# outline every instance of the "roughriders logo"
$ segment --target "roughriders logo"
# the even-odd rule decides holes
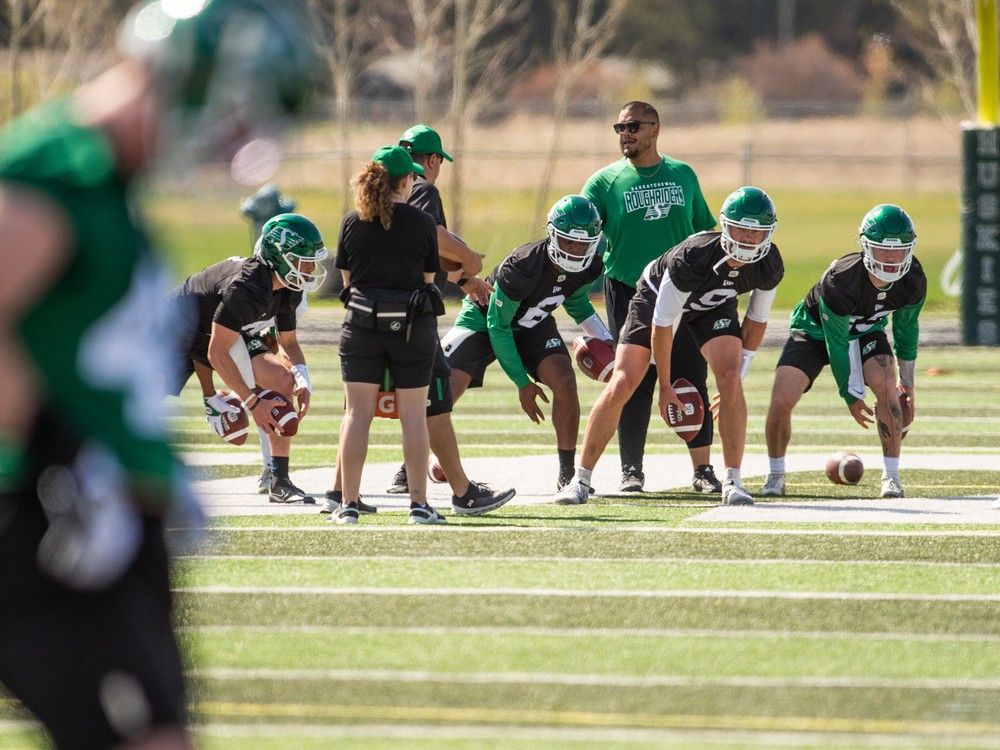
[[[672,205],[685,206],[686,202],[682,187],[672,182],[661,183],[633,187],[627,191],[623,195],[626,212],[630,213],[641,210],[645,210],[644,221],[655,221],[667,217]]]
[[[280,226],[276,226],[263,238],[272,244],[282,253],[287,252],[303,244],[304,240],[298,233]]]

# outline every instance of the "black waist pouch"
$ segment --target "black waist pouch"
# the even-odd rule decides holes
[[[410,326],[414,318],[429,315],[440,315],[444,313],[444,305],[439,293],[434,285],[427,285],[420,289],[412,291],[370,288],[362,290],[352,288],[342,297],[348,310],[344,323],[353,327],[387,333],[408,335]]]

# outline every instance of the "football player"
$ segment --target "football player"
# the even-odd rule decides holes
[[[468,387],[481,387],[485,370],[496,359],[517,388],[521,408],[535,424],[545,419],[537,400],[549,401],[537,380],[553,391],[552,419],[555,430],[559,461],[558,490],[572,479],[580,413],[575,377],[568,352],[551,313],[561,304],[588,335],[611,341],[611,334],[589,300],[588,291],[603,269],[599,251],[604,243],[601,221],[594,205],[581,195],[566,195],[555,203],[548,215],[547,238],[516,247],[486,279],[494,288],[486,305],[466,298],[451,330],[441,339],[451,370],[451,396],[456,402]]]
[[[183,337],[184,355],[169,391],[177,396],[197,364],[215,370],[266,434],[271,454],[271,480],[268,490],[269,502],[314,504],[315,500],[292,483],[288,475],[291,438],[281,435],[271,414],[272,401],[258,398],[253,389],[258,386],[296,397],[300,421],[309,409],[311,384],[305,358],[296,336],[296,312],[305,293],[318,290],[327,272],[321,263],[328,255],[318,228],[303,215],[291,213],[275,216],[264,224],[252,258],[237,256],[221,261],[191,276],[171,293],[171,298],[182,312],[192,311]],[[221,413],[235,408],[215,394],[204,399],[209,422],[221,435]],[[259,335],[270,327],[273,319],[276,324],[279,353],[274,355],[265,345]]]
[[[901,207],[883,203],[872,208],[862,219],[858,234],[860,250],[835,260],[791,314],[789,337],[778,361],[766,423],[766,437],[770,467],[761,495],[783,496],[786,488],[784,459],[791,436],[791,413],[801,396],[808,390],[824,367],[830,365],[841,396],[854,420],[866,430],[874,417],[883,451],[883,470],[880,494],[885,499],[905,496],[898,471],[903,424],[897,384],[897,358],[899,383],[912,402],[919,329],[918,316],[925,300],[927,281],[919,261],[913,255],[917,236],[911,219]],[[874,414],[865,401],[865,386],[871,387],[876,399]],[[893,340],[891,347],[885,332],[891,315]]]
[[[671,384],[671,356],[674,329],[682,319],[697,340],[700,352],[713,372],[720,396],[719,429],[726,468],[722,489],[722,503],[732,505],[749,505],[754,501],[742,484],[740,472],[744,450],[747,411],[741,382],[762,339],[777,286],[784,274],[782,257],[771,239],[777,220],[773,202],[763,190],[748,185],[733,192],[725,199],[720,215],[721,231],[697,232],[646,266],[632,299],[616,352],[615,370],[588,418],[581,461],[573,481],[555,497],[558,504],[586,503],[593,468],[615,430],[622,407],[646,373],[652,355],[658,373],[660,414],[666,421],[669,404],[683,408]],[[739,324],[737,296],[751,292],[744,320]],[[704,392],[705,382],[693,384]]]
[[[196,501],[168,442],[159,374],[178,328],[165,318],[166,275],[136,201],[151,169],[224,161],[237,173],[250,170],[264,138],[273,144],[282,123],[303,110],[321,68],[305,5],[291,0],[202,0],[195,2],[145,2],[131,12],[118,37],[123,55],[116,64],[70,94],[41,106],[4,128],[0,158],[0,361],[0,667],[0,681],[43,724],[56,748],[188,749],[184,664],[173,630],[169,561],[179,528],[196,521]]]

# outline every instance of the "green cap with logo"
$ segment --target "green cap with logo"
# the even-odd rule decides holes
[[[436,154],[449,161],[455,161],[450,154],[444,152],[440,135],[432,128],[425,124],[418,124],[405,131],[400,139],[400,145],[408,146],[410,153],[423,154]]]
[[[371,160],[382,165],[390,177],[400,177],[410,173],[425,175],[423,166],[414,162],[409,152],[400,146],[388,145],[379,148],[373,155]]]

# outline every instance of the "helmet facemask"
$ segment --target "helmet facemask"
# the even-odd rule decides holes
[[[776,224],[763,225],[753,219],[745,219],[741,221],[733,221],[723,213],[720,217],[721,231],[721,242],[722,248],[726,255],[736,261],[747,264],[757,262],[767,255],[771,246],[771,239]],[[765,232],[764,236],[759,242],[741,242],[734,238],[731,233],[732,228],[748,229]]]
[[[912,264],[915,240],[908,243],[895,238],[887,238],[881,242],[875,242],[862,234],[859,238],[859,242],[862,252],[864,266],[870,273],[883,282],[890,283],[897,281],[909,271]],[[894,259],[890,262],[877,259],[876,252],[903,251],[902,259]]]
[[[547,231],[549,239],[547,251],[552,262],[561,269],[570,273],[581,272],[590,266],[603,241],[602,220],[595,206],[585,197],[578,195],[567,195],[557,201],[549,211],[547,219]],[[564,243],[579,243],[574,247]]]
[[[912,264],[916,235],[912,220],[902,208],[893,204],[880,204],[871,209],[862,220],[859,230],[859,243],[865,268],[874,276],[882,282],[891,283],[901,279],[909,270]],[[890,254],[888,258],[877,258],[876,254]]]
[[[568,272],[579,272],[585,270],[592,262],[603,239],[603,232],[599,233],[596,237],[590,236],[586,230],[581,228],[574,228],[566,232],[558,230],[553,224],[549,222],[547,229],[549,240],[547,248],[550,259],[560,268]],[[561,242],[570,241],[583,244],[586,250],[583,254],[576,253],[562,247]]]
[[[254,252],[275,274],[285,287],[297,291],[312,292],[320,288],[328,272],[321,262],[329,256],[316,227],[308,219],[296,214],[283,214],[268,221],[256,243]],[[312,270],[303,270],[302,264],[313,264]],[[300,231],[314,235],[306,238]]]

